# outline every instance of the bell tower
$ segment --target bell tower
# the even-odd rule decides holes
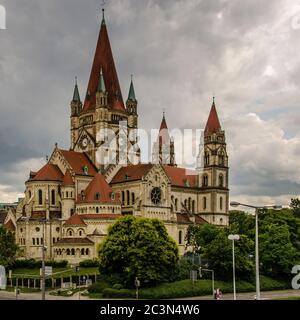
[[[204,132],[204,140],[202,146],[203,150],[199,154],[204,158],[200,162],[198,158],[198,163],[202,162],[202,168],[198,166],[199,174],[199,186],[202,190],[202,192],[199,196],[199,212],[210,223],[218,225],[228,225],[229,196],[228,181],[228,174],[229,170],[228,165],[228,157],[226,147],[226,142],[225,131],[221,128],[215,104],[215,98],[213,98],[213,102],[206,126]]]

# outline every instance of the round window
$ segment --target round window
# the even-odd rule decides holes
[[[35,230],[37,231],[35,232],[37,232],[41,231],[40,230],[39,226],[38,228],[37,226]]]
[[[156,187],[154,187],[151,192],[151,199],[152,203],[156,205],[160,203],[161,201],[161,195],[162,193],[160,188]]]

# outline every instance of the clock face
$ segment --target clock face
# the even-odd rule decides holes
[[[161,189],[157,187],[154,187],[151,192],[151,200],[153,204],[157,205],[161,202],[161,198],[162,194]]]
[[[81,143],[82,147],[85,148],[88,146],[88,140],[85,136],[85,139],[84,137]]]

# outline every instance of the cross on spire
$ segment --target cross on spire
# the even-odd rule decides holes
[[[105,0],[103,0],[101,5],[102,7],[102,24],[105,24],[105,7],[106,3]]]

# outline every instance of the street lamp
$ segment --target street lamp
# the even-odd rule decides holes
[[[238,241],[240,238],[240,236],[236,234],[235,235],[231,234],[228,237],[229,240],[232,240],[232,251],[233,267],[233,284],[234,296],[234,300],[236,300],[236,289],[235,272],[235,250],[234,241]]]
[[[260,288],[259,269],[259,254],[258,233],[258,218],[259,210],[264,209],[272,208],[275,209],[282,209],[282,206],[280,205],[257,206],[245,204],[234,201],[230,202],[230,206],[235,207],[242,206],[251,208],[255,209],[255,254],[256,284],[256,299],[260,301]]]

